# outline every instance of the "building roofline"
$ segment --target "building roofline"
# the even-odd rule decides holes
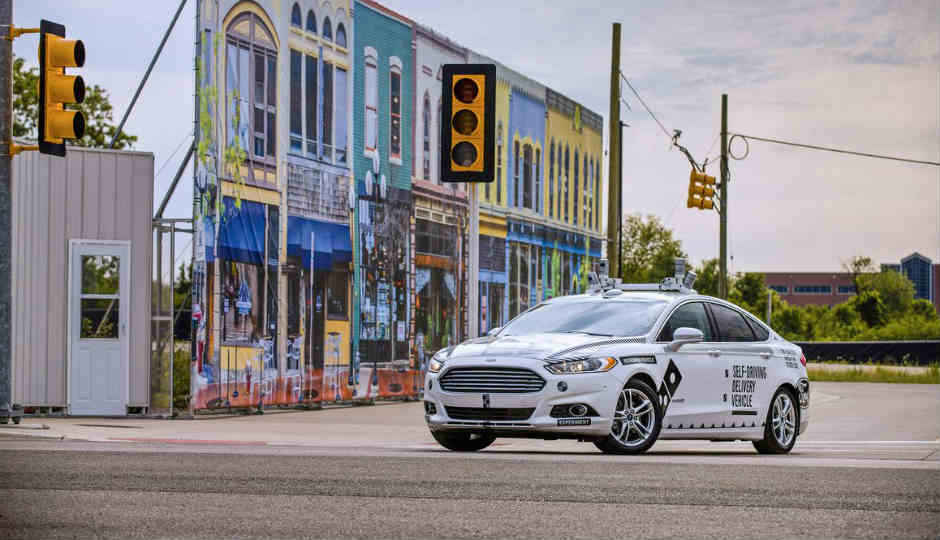
[[[388,16],[392,18],[397,19],[404,24],[411,26],[417,24],[413,20],[373,0],[354,0],[363,5]]]

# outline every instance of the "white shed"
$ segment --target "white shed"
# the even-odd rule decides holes
[[[150,319],[154,158],[151,153],[69,147],[65,159],[27,152],[14,157],[12,173],[13,191],[13,315],[13,401],[26,407],[46,407],[76,415],[126,415],[129,408],[148,407],[150,396]]]

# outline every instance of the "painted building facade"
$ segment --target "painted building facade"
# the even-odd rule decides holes
[[[600,117],[557,93],[370,0],[199,0],[197,4],[197,101],[194,193],[193,396],[195,409],[319,403],[418,395],[422,367],[432,353],[500,324],[543,299],[576,290],[589,260],[600,255]],[[465,185],[444,183],[440,180],[441,65],[470,61],[497,64],[497,179],[478,188],[479,213],[474,215]],[[561,160],[562,143],[571,156]]]

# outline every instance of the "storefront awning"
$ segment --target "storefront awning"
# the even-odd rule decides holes
[[[234,199],[229,197],[223,197],[222,217],[218,237],[218,257],[223,260],[259,265],[263,264],[264,254],[265,226],[266,221],[264,205],[253,201],[242,200],[239,207]],[[214,257],[212,251],[212,238],[206,238],[207,261],[212,261]],[[210,235],[214,233],[214,225],[210,219],[206,224]]]
[[[304,268],[309,268],[311,264],[311,242],[314,246],[313,262],[315,270],[328,271],[336,264],[349,263],[352,259],[352,249],[350,237],[350,230],[347,225],[320,221],[296,216],[288,216],[287,238],[288,242],[288,256],[302,257],[302,264]]]

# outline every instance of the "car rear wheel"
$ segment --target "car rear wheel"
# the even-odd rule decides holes
[[[432,435],[440,445],[452,451],[467,452],[479,451],[487,447],[494,442],[495,437],[489,434],[466,432],[438,432],[432,431]]]
[[[799,413],[797,403],[791,391],[786,388],[779,388],[775,394],[768,411],[765,426],[764,439],[753,443],[758,452],[764,454],[785,454],[791,451],[796,441],[799,422]]]
[[[646,451],[656,442],[661,428],[662,415],[658,395],[650,386],[639,380],[629,380],[621,392],[614,412],[610,435],[594,443],[603,453],[618,454],[638,454]]]

